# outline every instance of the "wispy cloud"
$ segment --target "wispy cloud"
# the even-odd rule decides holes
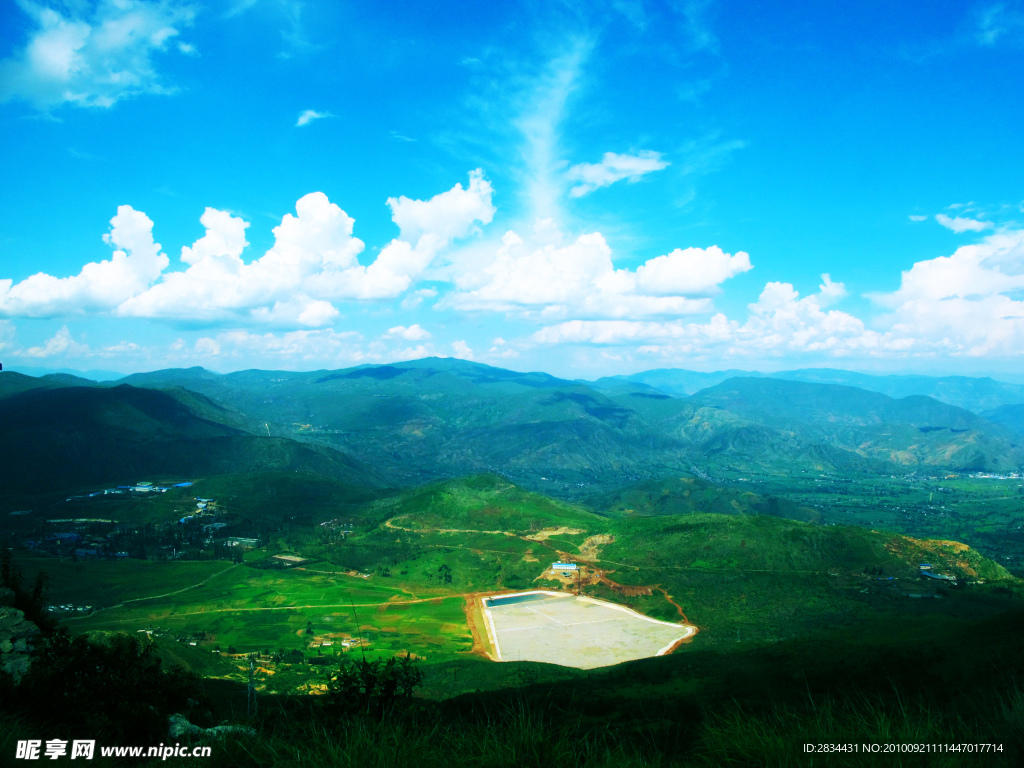
[[[148,2],[144,0],[124,0],[96,4],[68,3],[56,8],[25,0],[17,4],[29,15],[33,26],[28,42],[11,57],[0,62],[0,101],[21,98],[43,111],[66,103],[82,107],[110,108],[122,99],[143,94],[166,94],[175,92],[175,87],[163,80],[154,63],[154,54],[168,50],[169,43],[180,35],[182,29],[192,24],[195,14],[193,6],[171,0]],[[190,53],[191,45],[179,41],[175,48],[181,53]]]
[[[719,41],[711,26],[709,18],[710,10],[714,4],[714,0],[684,0],[675,4],[676,10],[681,16],[683,21],[682,25],[685,36],[684,44],[693,52],[707,52],[717,54],[719,50]]]
[[[573,166],[568,170],[566,175],[569,180],[577,183],[570,191],[571,196],[580,197],[599,188],[607,186],[624,179],[632,183],[638,182],[643,175],[666,168],[671,164],[661,159],[661,153],[652,151],[641,151],[636,154],[618,154],[611,152],[604,153],[602,161],[596,164],[584,163]]]
[[[994,223],[963,217],[950,217],[944,214],[938,214],[934,217],[939,224],[956,233],[960,233],[972,231],[975,232],[983,231],[992,227]]]
[[[577,38],[571,42],[566,51],[552,60],[524,95],[529,106],[515,123],[522,135],[523,189],[531,219],[560,219],[561,199],[564,188],[563,171],[566,164],[562,159],[560,144],[560,125],[565,115],[569,98],[578,85],[585,64],[593,49],[594,43],[590,38]]]
[[[995,45],[1008,34],[1018,31],[1024,30],[1024,16],[1019,3],[999,2],[984,8],[979,12],[975,32],[975,39],[978,44],[988,47]]]
[[[332,117],[335,116],[329,112],[321,112],[311,109],[307,109],[300,114],[294,127],[300,127],[305,126],[315,120]]]

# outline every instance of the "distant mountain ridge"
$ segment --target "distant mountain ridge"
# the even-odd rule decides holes
[[[617,382],[625,381],[643,384],[676,397],[687,397],[731,378],[769,378],[812,383],[845,385],[883,394],[897,399],[913,395],[924,395],[977,413],[1004,405],[1024,403],[1024,385],[1000,381],[987,377],[903,375],[871,375],[835,369],[822,368],[818,369],[802,369],[766,374],[754,371],[729,370],[707,373],[676,369],[658,369],[625,376],[606,377],[590,383],[603,390]]]
[[[494,472],[530,489],[567,498],[580,498],[701,468],[708,471],[726,467],[784,473],[795,469],[890,473],[923,467],[959,470],[1017,470],[1024,462],[1024,436],[964,409],[921,395],[898,398],[842,384],[794,381],[776,377],[732,377],[683,399],[629,378],[606,379],[591,385],[538,373],[521,373],[456,359],[428,358],[409,362],[359,366],[335,371],[292,372],[251,370],[219,375],[198,367],[130,375],[121,381],[131,389],[159,390],[195,416],[250,438],[276,439],[317,451],[322,460],[355,461],[381,484],[407,487],[458,476]],[[3,396],[4,388],[21,391],[34,383],[43,391],[58,393],[68,381],[55,377],[35,380],[16,375],[0,379],[0,404],[18,395]],[[122,388],[96,384],[81,391],[114,391]]]

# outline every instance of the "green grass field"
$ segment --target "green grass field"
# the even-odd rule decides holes
[[[341,641],[359,638],[366,642],[365,652],[373,656],[409,652],[431,660],[446,659],[473,647],[465,620],[460,596],[419,597],[400,586],[379,585],[380,578],[365,579],[337,573],[313,573],[296,570],[263,570],[244,565],[233,567],[224,562],[210,563],[84,562],[71,564],[18,558],[18,563],[27,574],[34,565],[53,573],[51,600],[61,602],[78,598],[99,605],[98,595],[131,602],[67,620],[77,631],[130,632],[145,630],[197,642],[197,647],[208,650],[235,648],[238,652],[299,650],[309,655],[341,651]],[[151,597],[169,590],[178,591],[170,597]],[[204,579],[209,579],[201,586],[190,586]],[[331,644],[313,650],[325,641]]]
[[[29,553],[19,552],[14,561],[26,582],[32,583],[39,571],[47,573],[51,604],[71,603],[77,605],[91,605],[97,608],[109,606],[127,601],[154,597],[185,589],[228,570],[231,564],[225,561],[160,562],[131,559],[117,561],[85,560],[73,561]]]
[[[473,668],[477,687],[517,683],[511,672],[482,672],[464,612],[464,594],[573,585],[540,577],[561,552],[591,558],[589,569],[603,572],[605,581],[584,586],[584,593],[623,604],[657,619],[676,622],[684,618],[702,630],[683,650],[760,648],[841,628],[865,632],[896,617],[920,617],[921,621],[987,617],[1016,606],[1020,586],[1004,569],[963,546],[912,539],[859,527],[813,524],[762,514],[693,514],[607,518],[518,489],[497,477],[478,477],[438,484],[371,503],[363,524],[342,535],[310,526],[285,529],[235,567],[224,561],[156,563],[138,560],[69,562],[19,552],[15,561],[29,580],[40,568],[50,573],[50,603],[88,604],[105,609],[67,621],[77,630],[106,632],[150,630],[197,653],[301,651],[305,656],[334,655],[355,638],[372,658],[410,652],[441,673],[429,686],[449,694],[464,690],[458,670]],[[966,581],[989,582],[955,589],[921,579],[916,565],[924,560]],[[264,568],[268,555],[286,551],[315,559],[304,567],[282,570]],[[294,691],[316,674],[280,664],[276,689]],[[583,542],[601,533],[604,543]],[[545,538],[543,529],[561,531]]]

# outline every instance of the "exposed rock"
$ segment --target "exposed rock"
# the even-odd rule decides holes
[[[23,612],[8,605],[0,608],[0,670],[12,675],[17,683],[28,670],[31,663],[31,654],[40,635],[40,630],[35,624],[25,618]],[[4,598],[0,593],[0,602]]]
[[[232,733],[237,733],[254,736],[256,731],[248,727],[237,725],[221,725],[208,728],[203,728],[193,724],[182,714],[174,714],[169,717],[168,740],[174,740],[186,735],[195,736],[211,736],[220,737]]]

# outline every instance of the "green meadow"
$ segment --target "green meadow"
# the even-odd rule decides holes
[[[111,596],[122,586],[159,573],[159,589],[151,583],[145,589],[125,590],[120,603],[68,621],[77,631],[149,631],[176,636],[209,650],[234,648],[239,652],[293,650],[316,654],[309,646],[330,642],[318,652],[341,650],[341,639],[361,638],[366,644],[366,653],[386,655],[407,651],[421,656],[450,655],[471,649],[473,643],[465,622],[461,598],[443,595],[422,597],[398,586],[378,584],[380,577],[361,578],[334,572],[259,569],[247,564],[232,566],[225,563],[139,563],[158,567],[140,568],[133,563],[84,562],[71,564],[38,562],[58,575],[52,580],[51,599],[60,602],[75,594],[102,594],[92,589],[101,586]],[[178,593],[165,597],[153,597],[162,589],[174,589]]]

